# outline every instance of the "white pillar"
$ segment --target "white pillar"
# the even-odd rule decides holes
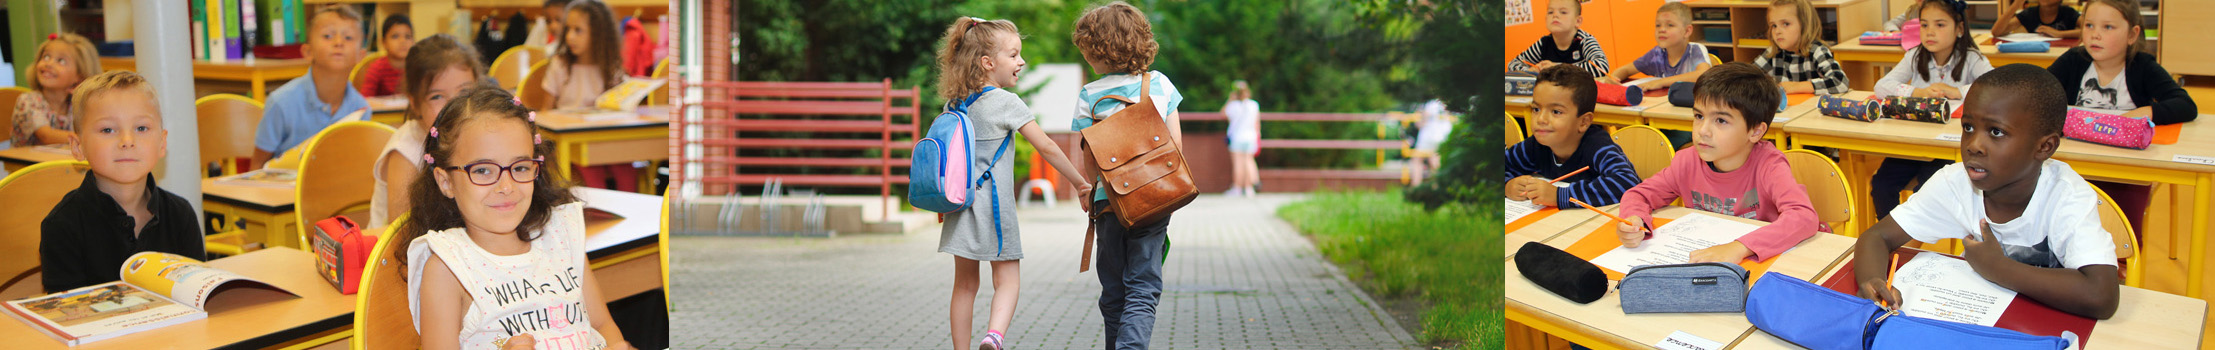
[[[183,198],[192,204],[195,213],[203,212],[198,147],[198,129],[194,100],[193,60],[190,56],[191,31],[189,27],[187,2],[170,0],[132,0],[135,26],[133,32],[137,71],[147,79],[156,92],[155,98],[168,133],[165,162],[155,172],[157,183],[165,190]],[[197,223],[199,218],[190,218]]]

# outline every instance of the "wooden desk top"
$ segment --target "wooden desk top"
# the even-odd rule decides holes
[[[281,213],[293,210],[294,202],[294,190],[290,188],[279,188],[222,184],[218,183],[213,179],[202,179],[201,189],[204,199],[271,213]]]
[[[2178,348],[2182,344],[2196,344],[2200,341],[2207,312],[2207,301],[2129,286],[2121,286],[2117,312],[2110,319],[2096,321],[2093,330],[2095,337],[2083,347],[2088,350],[2105,349],[2133,349]],[[1764,332],[1756,331],[1733,349],[1796,349],[1800,348]],[[1852,253],[1817,280],[1826,280],[1849,267],[1844,261],[1851,261]]]
[[[1860,43],[1860,37],[1855,38],[1845,39],[1831,47],[1834,54],[1865,53],[1883,54],[1883,56],[1865,56],[1876,60],[1856,59],[1861,56],[1840,57],[1841,61],[1890,62],[1897,63],[1906,51],[1897,45],[1865,45]],[[1980,53],[1993,60],[2024,60],[2050,63],[2068,50],[2072,47],[2050,47],[2047,52],[2033,53],[2024,52],[2006,53],[1999,52],[1996,45],[1979,44],[1978,48]],[[1973,36],[1978,43],[1990,42],[1992,37],[1987,33]],[[1882,57],[1891,57],[1883,61]],[[2001,63],[1994,63],[1996,67]]]
[[[250,289],[235,289],[218,294],[210,301],[208,318],[87,344],[73,349],[240,348],[260,349],[316,333],[349,326],[355,297],[341,294],[313,272],[314,254],[292,249],[266,249],[208,262],[211,266],[261,280],[298,294],[297,298],[270,291]],[[0,321],[0,339],[9,339],[7,347],[19,349],[72,349],[18,320]]]
[[[1817,110],[1817,102],[1819,97],[1810,97],[1799,104],[1787,106],[1785,110],[1774,115],[1771,129],[1776,132],[1782,124],[1787,123],[1800,116],[1809,114]],[[1657,106],[1643,110],[1642,116],[1647,118],[1689,121],[1696,111],[1690,107],[1678,107],[1665,102]],[[1851,99],[1864,99],[1874,93],[1857,91],[1838,96]]]
[[[1754,329],[1742,313],[1623,314],[1619,296],[1611,289],[1608,295],[1589,304],[1577,304],[1546,291],[1521,276],[1513,259],[1503,263],[1508,271],[1505,286],[1509,309],[1560,324],[1581,333],[1628,348],[1646,348],[1678,331],[1726,344],[1734,343]],[[1781,256],[1768,270],[1803,279],[1814,279],[1840,261],[1850,250],[1855,239],[1833,234],[1817,234]],[[1612,221],[1604,220],[1590,220],[1546,241],[1548,245],[1565,248]],[[1676,219],[1695,210],[1679,207],[1669,207],[1653,212],[1656,217]],[[1731,220],[1759,224],[1759,221],[1725,217]]]
[[[266,76],[270,80],[289,79],[304,75],[309,66],[309,60],[301,58],[299,59],[275,59],[231,60],[221,63],[196,59],[193,64],[195,77],[222,76],[234,75],[255,70],[281,73],[291,71],[299,72],[289,76],[278,74]],[[134,57],[101,57],[100,62],[103,68],[109,70],[137,70]]]
[[[2144,150],[2135,150],[2097,144],[2065,138],[2053,158],[2069,162],[2087,162],[2173,170],[2201,172],[2215,171],[2215,166],[2177,162],[2174,157],[2179,155],[2207,157],[2215,157],[2215,123],[2192,122],[2183,124],[2183,131],[2177,143],[2167,145],[2155,144]],[[1960,119],[1950,119],[1946,125],[1890,119],[1880,119],[1873,122],[1864,122],[1822,116],[1811,112],[1802,117],[1795,118],[1783,126],[1788,133],[1852,138],[1904,144],[1959,149],[1959,141],[1939,139],[1940,135],[1960,136],[1961,128]],[[1942,158],[1958,160],[1959,155],[1957,150]],[[1847,96],[1866,96],[1867,92],[1856,92]]]
[[[1563,208],[1558,211],[1507,234],[1508,240],[1504,244],[1506,251],[1503,257],[1511,256],[1515,252],[1526,242],[1543,242],[1554,238],[1566,232],[1570,229],[1594,220],[1608,221],[1590,209],[1577,208]],[[1617,208],[1616,204],[1598,208],[1612,213]]]
[[[59,160],[75,160],[74,156],[68,148],[44,146],[35,146],[31,147],[14,147],[0,151],[0,161],[15,163],[26,166],[43,162]]]
[[[569,111],[544,111],[537,114],[537,125],[551,132],[560,133],[643,127],[665,127],[668,123],[668,106],[643,106],[633,112],[602,112],[587,114],[582,114]]]

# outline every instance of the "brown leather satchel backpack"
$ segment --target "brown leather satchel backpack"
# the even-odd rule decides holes
[[[1150,82],[1148,74],[1141,73],[1139,99],[1136,103],[1126,97],[1113,95],[1105,96],[1095,103],[1111,99],[1131,105],[1105,118],[1094,115],[1095,124],[1080,131],[1084,139],[1082,147],[1100,173],[1108,199],[1107,208],[1092,208],[1095,217],[1104,212],[1114,212],[1125,227],[1134,227],[1152,223],[1167,217],[1173,212],[1194,200],[1198,192],[1178,143],[1147,92]],[[1080,272],[1089,267],[1094,234],[1088,225],[1084,257]]]

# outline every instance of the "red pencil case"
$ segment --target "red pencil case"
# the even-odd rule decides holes
[[[2145,149],[2151,145],[2155,127],[2149,119],[2132,118],[2077,109],[2070,109],[2067,116],[2063,134],[2069,138],[2111,146],[2135,149]]]
[[[1634,86],[1628,86],[1616,84],[1601,83],[1597,83],[1597,102],[1605,104],[1621,106],[1633,106],[1641,104],[1644,96],[1641,88]]]

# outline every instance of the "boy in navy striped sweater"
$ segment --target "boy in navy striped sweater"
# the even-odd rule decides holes
[[[1597,88],[1592,76],[1576,66],[1558,65],[1542,70],[1538,75],[1527,121],[1532,137],[1507,149],[1505,155],[1506,196],[1511,200],[1531,200],[1536,204],[1561,207],[1574,207],[1567,198],[1574,198],[1597,207],[1618,203],[1624,192],[1642,182],[1637,171],[1603,128],[1592,124]],[[1589,170],[1577,171],[1589,166]]]

